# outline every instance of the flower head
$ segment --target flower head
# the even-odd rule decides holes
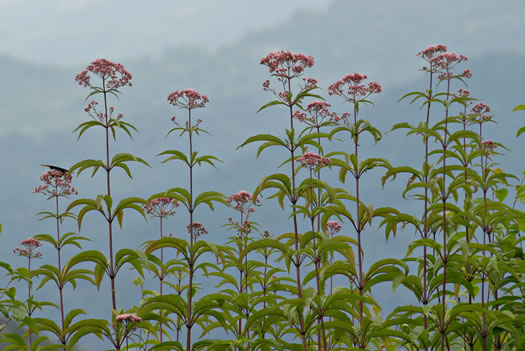
[[[184,89],[184,90],[172,92],[168,97],[168,102],[173,105],[182,108],[190,110],[197,108],[202,108],[210,101],[206,95],[202,95],[193,89]]]
[[[121,322],[141,322],[142,320],[141,318],[133,314],[121,314],[116,317],[116,321]]]
[[[112,119],[115,110],[114,106],[110,106],[108,110],[109,110],[109,113],[108,113],[97,111],[97,108],[98,102],[94,100],[92,100],[87,106],[84,110],[84,111],[88,113],[89,116],[95,120],[99,120],[100,122],[107,123],[108,120]],[[118,120],[122,118],[124,116],[120,113],[119,112],[116,119]]]
[[[65,196],[72,195],[77,195],[78,191],[71,185],[72,179],[71,175],[60,171],[54,170],[50,170],[43,174],[40,178],[45,184],[36,187],[33,193],[41,193],[47,196],[52,197]]]
[[[434,68],[448,71],[460,62],[468,60],[467,56],[457,54],[453,52],[444,52],[430,59],[429,61],[434,67]]]
[[[156,217],[163,218],[168,216],[172,216],[176,213],[175,209],[181,204],[174,199],[166,197],[160,197],[150,201],[149,205],[144,205],[143,207],[146,213],[152,215],[152,217]]]
[[[255,211],[250,205],[253,199],[253,195],[248,192],[243,190],[231,195],[226,201],[231,207],[243,213],[251,213]],[[258,198],[254,201],[259,202],[261,201]]]
[[[492,110],[490,106],[480,102],[475,105],[472,108],[468,116],[472,123],[477,123],[482,124],[482,123],[490,121],[492,118],[492,116],[487,114]]]
[[[326,225],[327,225],[327,229],[331,235],[333,235],[339,232],[342,228],[341,224],[340,224],[336,221],[328,221]]]
[[[484,114],[490,112],[491,110],[490,106],[483,103],[479,102],[471,109],[471,112],[475,114]]]
[[[367,79],[367,76],[358,73],[350,74],[345,76],[340,80],[330,85],[328,89],[328,95],[338,95],[344,98],[348,101],[355,102],[364,100],[372,94],[376,94],[381,92],[382,88],[380,84],[376,82],[371,82],[367,85],[361,84],[363,80]]]
[[[446,52],[447,48],[446,46],[442,44],[437,44],[439,45],[433,45],[429,46],[425,49],[418,53],[419,54],[416,55],[421,57],[427,61],[429,61],[436,56],[443,52]]]
[[[122,64],[112,62],[106,59],[100,58],[88,65],[86,69],[77,75],[75,79],[79,85],[94,88],[91,84],[91,77],[89,73],[90,72],[102,79],[106,91],[114,90],[127,85],[132,86],[131,80],[132,76],[124,67]]]
[[[326,102],[322,101],[315,101],[308,104],[306,110],[305,108],[306,113],[301,111],[295,111],[292,117],[313,127],[319,127],[325,122],[338,122],[341,118],[334,112],[329,111],[330,104]]]
[[[42,252],[35,252],[35,249],[41,246],[42,245],[40,241],[31,237],[21,241],[21,245],[25,247],[21,249],[21,248],[17,247],[12,251],[17,255],[26,257],[31,258],[38,258],[42,256]]]
[[[297,161],[301,163],[303,167],[306,167],[310,169],[313,169],[326,166],[331,163],[331,159],[325,158],[316,153],[312,152],[307,152],[302,155],[302,156],[297,158]]]
[[[196,222],[194,222],[188,225],[187,224],[188,233],[193,237],[191,238],[196,239],[200,236],[208,233],[208,232],[204,226],[200,223]]]
[[[271,53],[261,59],[260,64],[268,66],[270,72],[280,77],[290,79],[301,75],[306,67],[312,67],[314,63],[314,57],[298,53],[293,53],[289,51],[280,51]]]
[[[481,147],[484,152],[484,154],[488,156],[489,154],[493,153],[495,148],[497,148],[497,144],[492,140],[488,139],[489,140],[486,140],[481,143]]]
[[[489,140],[484,141],[480,144],[484,145],[482,146],[488,149],[493,149],[497,147],[497,145],[493,140],[487,139]]]
[[[457,96],[460,97],[468,97],[470,95],[470,91],[466,89],[460,88],[457,93]]]

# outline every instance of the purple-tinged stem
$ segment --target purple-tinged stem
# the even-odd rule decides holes
[[[56,212],[56,218],[57,240],[57,245],[58,267],[58,271],[60,276],[60,280],[58,285],[59,293],[60,304],[61,320],[62,332],[64,332],[65,328],[64,310],[63,295],[63,286],[64,288],[63,282],[61,262],[61,253],[60,234],[59,205],[58,196],[55,196]],[[66,344],[65,336],[60,338],[60,342],[64,345]],[[66,351],[66,348],[63,349]]]
[[[443,256],[442,254],[443,262],[443,283],[442,287],[443,291],[442,300],[442,315],[440,324],[441,340],[441,350],[445,351],[445,343],[446,335],[445,331],[446,295],[447,264],[448,259],[447,248],[447,232],[446,209],[447,194],[446,185],[446,156],[448,136],[448,120],[449,108],[447,103],[445,114],[445,124],[443,148],[443,194],[442,198],[443,208],[442,212],[443,218]],[[450,87],[450,78],[447,81],[447,102],[449,101]],[[447,76],[449,72],[447,68]]]
[[[111,197],[110,174],[110,160],[109,137],[109,128],[108,113],[107,94],[105,84],[105,79],[103,76],[102,81],[103,88],[104,106],[105,111],[106,149],[106,161],[107,195]],[[111,281],[112,305],[113,310],[117,310],[116,297],[116,292],[115,283],[116,273],[114,265],[113,252],[112,229],[112,221],[111,217],[108,221],[109,239],[109,245],[110,261],[109,274]],[[117,345],[117,349],[120,349],[120,345]]]

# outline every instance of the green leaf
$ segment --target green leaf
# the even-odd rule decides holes
[[[264,105],[257,110],[257,113],[267,108],[268,107],[276,105],[285,105],[285,103],[281,101],[277,100],[274,100]]]

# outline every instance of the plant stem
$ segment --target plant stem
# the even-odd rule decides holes
[[[193,174],[192,170],[193,166],[193,160],[192,153],[193,155],[192,136],[191,113],[191,109],[189,109],[188,125],[189,131],[189,156],[191,161],[189,166],[190,196],[189,212],[190,218],[190,250],[189,273],[189,282],[188,301],[187,320],[186,324],[187,330],[186,351],[191,351],[191,329],[193,324],[192,315],[193,285],[194,265],[194,254],[193,250],[194,242],[193,225],[192,227],[193,219],[193,214],[194,210],[193,205]]]
[[[361,234],[362,230],[359,209],[360,211],[360,201],[359,184],[360,174],[358,169],[355,170],[356,188],[356,207],[357,227],[358,249],[358,258],[359,274],[358,285],[359,295],[363,297],[363,290],[364,288],[362,263],[363,259],[362,255]],[[358,157],[358,141],[359,133],[357,129],[357,116],[358,112],[357,107],[357,102],[354,102],[354,133],[353,137],[354,141],[354,151],[356,159],[356,164],[359,164]],[[359,311],[360,335],[359,348],[365,348],[364,333],[362,321],[363,319],[363,302],[360,298],[359,305]]]
[[[104,101],[105,117],[105,131],[106,153],[106,161],[107,195],[111,198],[110,173],[110,161],[109,138],[109,128],[108,113],[107,94],[105,84],[105,77],[102,78],[103,92]],[[110,263],[109,272],[109,276],[111,280],[112,308],[115,310],[117,309],[116,298],[116,294],[115,283],[116,273],[114,265],[113,252],[112,229],[112,218],[108,218],[109,242]],[[117,345],[118,350],[120,345]]]
[[[59,280],[60,279],[58,286],[60,302],[61,322],[62,332],[64,332],[65,328],[64,312],[63,293],[63,274],[61,264],[61,253],[60,234],[59,205],[58,196],[55,196],[56,214],[56,219],[57,241],[57,248]],[[60,342],[64,345],[66,344],[65,336],[60,338]],[[66,351],[66,348],[63,349]]]
[[[450,78],[447,81],[447,88],[445,118],[444,140],[443,145],[443,173],[442,171],[443,181],[442,200],[443,206],[442,210],[443,220],[443,256],[442,254],[443,262],[443,282],[442,287],[443,291],[442,300],[442,315],[440,324],[441,340],[441,350],[444,351],[445,349],[446,330],[445,325],[446,301],[446,290],[447,268],[448,255],[447,254],[447,232],[446,209],[447,194],[446,185],[446,155],[448,138],[448,122],[449,106],[448,106],[450,90]],[[447,76],[449,72],[447,68]]]
[[[427,283],[427,268],[428,262],[427,251],[427,247],[425,244],[423,247],[424,252],[423,261],[423,281],[422,302],[425,307],[429,302],[428,290]],[[424,187],[424,223],[423,238],[427,239],[429,234],[428,231],[428,187]],[[432,63],[430,63],[430,68],[429,91],[427,108],[426,123],[427,129],[430,122],[430,114],[432,94],[433,78],[433,70]],[[424,168],[428,167],[429,147],[429,140],[427,136],[425,139],[425,166]],[[428,327],[427,314],[423,314],[425,331]],[[428,184],[429,180],[427,173],[424,176],[424,182]],[[429,350],[426,346],[424,350]]]
[[[301,256],[299,252],[299,239],[297,217],[294,210],[293,220],[294,226],[295,244],[295,248],[297,252],[295,265],[296,269],[298,296],[300,299],[302,296],[302,285],[300,269],[301,263]],[[291,159],[292,190],[292,206],[296,205],[297,200],[295,196],[296,195],[295,172],[295,162],[294,153],[295,145],[290,145]],[[304,318],[301,316],[300,321],[302,344],[303,350],[306,351],[307,349],[306,341],[304,333]],[[291,131],[294,131],[293,122],[293,104],[289,102],[290,123],[291,127]],[[288,91],[291,92],[291,79],[288,79]]]

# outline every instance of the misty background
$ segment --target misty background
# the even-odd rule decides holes
[[[90,118],[83,110],[89,90],[77,85],[73,77],[98,57],[121,63],[133,74],[133,87],[124,87],[120,99],[109,103],[141,132],[131,139],[120,132],[110,153],[129,152],[146,160],[152,168],[132,163],[132,181],[117,168],[112,174],[113,199],[135,196],[145,197],[172,187],[188,187],[187,168],[180,163],[161,164],[162,158],[154,156],[167,149],[187,150],[187,138],[179,139],[175,133],[165,138],[172,126],[171,117],[185,118],[184,112],[168,104],[167,97],[173,91],[192,87],[211,99],[207,107],[194,112],[212,136],[202,135],[195,139],[195,149],[201,154],[213,154],[222,160],[215,169],[206,165],[195,170],[195,191],[217,190],[228,196],[240,190],[253,191],[263,176],[289,170],[276,168],[288,155],[281,150],[266,151],[256,160],[256,144],[235,150],[249,136],[268,132],[283,136],[289,121],[284,108],[274,107],[257,114],[257,109],[273,98],[262,90],[262,82],[270,77],[266,68],[258,62],[271,51],[288,50],[314,56],[316,64],[304,74],[319,80],[320,92],[339,114],[351,107],[326,93],[328,85],[349,73],[360,72],[383,85],[383,93],[373,96],[374,105],[362,109],[360,115],[386,133],[395,122],[424,120],[424,111],[398,99],[407,92],[427,89],[427,75],[419,70],[426,63],[415,54],[432,44],[446,44],[449,50],[470,58],[457,69],[471,69],[474,77],[467,82],[472,96],[491,106],[496,124],[487,125],[484,135],[513,149],[498,159],[504,171],[520,174],[523,169],[522,142],[515,137],[517,129],[525,123],[523,112],[511,112],[514,106],[525,103],[525,24],[522,20],[525,3],[519,0],[494,2],[476,0],[428,2],[403,0],[365,2],[338,0],[326,1],[304,0],[252,2],[239,0],[223,1],[130,1],[74,0],[32,1],[0,0],[0,161],[2,165],[0,258],[13,266],[26,265],[26,260],[11,253],[21,240],[39,233],[55,234],[53,220],[40,222],[36,213],[55,209],[41,194],[31,194],[45,171],[39,164],[54,164],[67,168],[82,159],[104,159],[104,137],[102,129],[92,128],[78,140],[73,128]],[[403,130],[386,134],[377,146],[365,137],[361,144],[362,156],[387,158],[392,164],[420,166],[424,153],[419,137],[405,137]],[[418,215],[420,203],[399,197],[407,179],[399,178],[380,189],[381,170],[373,170],[363,183],[363,201],[376,207],[390,206]],[[378,220],[365,234],[365,266],[383,257],[403,257],[414,234],[410,229],[387,242]],[[111,302],[106,279],[98,294],[93,286],[81,282],[73,293],[69,285],[65,290],[65,308],[84,308],[92,318],[107,318]],[[134,211],[125,213],[123,230],[114,225],[116,248],[139,248],[142,242],[159,237],[157,220],[146,221]],[[202,206],[194,217],[208,228],[207,240],[223,245],[231,234],[223,225],[238,213],[218,204],[213,214]],[[289,211],[282,212],[274,200],[263,200],[252,219],[262,224],[260,229],[279,234],[290,230]],[[93,240],[84,244],[84,249],[99,249],[107,255],[107,225],[101,216],[91,212],[86,216],[80,234]],[[131,281],[137,274],[123,270],[117,278],[117,305],[126,309],[140,302],[140,292]],[[73,181],[80,195],[69,199],[93,197],[105,192],[105,179],[101,172],[92,179],[86,171]],[[413,301],[403,288],[393,293],[388,285],[372,293],[389,313],[397,304]],[[167,221],[164,232],[186,237],[187,214],[181,209]],[[38,299],[56,301],[56,287],[50,284],[36,293]],[[44,245],[41,264],[56,262],[56,251]],[[61,232],[79,231],[74,222],[66,221]],[[79,251],[68,246],[62,253],[68,258]],[[39,316],[58,316],[57,311],[47,310]],[[354,236],[349,227],[343,224],[343,234]],[[354,186],[351,181],[343,186],[352,192]],[[329,148],[345,149],[344,142]],[[332,175],[332,186],[341,186]]]

